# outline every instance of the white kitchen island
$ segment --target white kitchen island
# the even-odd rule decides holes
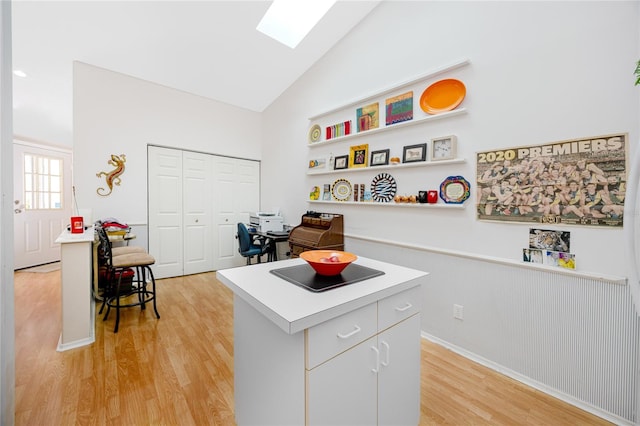
[[[234,365],[235,415],[237,425],[418,425],[420,413],[420,311],[422,295],[421,286],[428,274],[421,271],[360,257],[355,264],[385,272],[383,275],[322,292],[313,292],[289,282],[268,271],[306,263],[300,258],[217,271],[217,278],[234,292]]]

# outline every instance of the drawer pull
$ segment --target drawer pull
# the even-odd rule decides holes
[[[384,347],[386,350],[386,360],[381,362],[382,365],[386,367],[389,366],[390,360],[390,348],[389,344],[385,341],[382,341],[381,343]]]
[[[399,312],[403,312],[411,308],[412,308],[412,304],[408,302],[407,302],[405,306],[401,307],[396,307],[395,310]]]
[[[376,367],[371,369],[372,372],[377,374],[379,372],[380,368],[380,354],[379,350],[375,346],[371,346],[371,349],[375,352],[376,356]]]
[[[337,336],[338,337],[342,339],[346,339],[356,334],[361,331],[361,328],[359,326],[355,325],[353,326],[356,328],[352,331],[346,334],[338,333]]]

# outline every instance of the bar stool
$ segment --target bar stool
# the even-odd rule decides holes
[[[104,296],[99,315],[107,307],[103,320],[104,322],[108,318],[111,308],[116,308],[116,319],[114,332],[118,332],[120,315],[120,308],[139,306],[145,311],[147,303],[152,302],[156,318],[160,318],[156,303],[156,284],[151,267],[155,262],[155,258],[144,251],[139,251],[122,254],[115,256],[105,231],[101,228],[96,228],[100,241],[104,265],[106,269]],[[135,297],[135,300],[122,304],[120,300],[129,297]],[[147,281],[147,277],[152,285],[150,289]]]

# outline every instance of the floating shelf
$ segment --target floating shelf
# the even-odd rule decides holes
[[[306,174],[310,176],[358,172],[375,172],[381,170],[388,170],[392,169],[395,170],[409,168],[424,167],[445,165],[460,164],[465,163],[467,160],[460,158],[437,161],[427,161],[411,163],[403,163],[396,165],[371,166],[360,168],[352,168],[332,170],[316,171],[310,171]]]
[[[436,76],[453,70],[468,65],[471,61],[466,58],[432,70],[420,76],[414,78],[374,92],[373,94],[367,96],[353,101],[328,111],[311,116],[308,120],[312,121],[326,115],[356,106],[378,97],[393,93],[403,88],[410,86],[428,78],[432,78]]]
[[[387,131],[394,130],[401,128],[446,118],[464,114],[467,112],[465,108],[461,108],[441,113],[399,123],[373,129],[366,131],[360,132],[313,143],[308,143],[308,147],[315,147],[357,138],[362,137],[369,136]]]
[[[437,209],[465,209],[465,204],[454,204],[438,203],[434,204],[422,203],[399,203],[391,202],[387,203],[379,202],[366,202],[344,201],[312,200],[306,200],[310,203],[317,203],[341,205],[348,205],[384,207],[412,208]]]

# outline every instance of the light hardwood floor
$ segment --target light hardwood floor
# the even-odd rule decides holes
[[[123,310],[119,333],[113,334],[114,314],[105,322],[98,316],[95,344],[60,353],[56,351],[60,330],[60,271],[45,273],[15,273],[16,360],[16,425],[233,425],[233,355],[232,294],[209,273],[158,281],[158,308],[162,319],[157,320],[150,309],[143,313],[137,307]],[[608,422],[483,367],[433,343],[423,340],[421,425],[604,425]]]

